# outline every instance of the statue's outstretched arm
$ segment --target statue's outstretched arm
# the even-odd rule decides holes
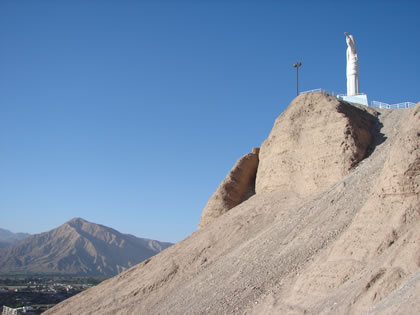
[[[357,52],[355,43],[352,37],[346,32],[343,34],[345,34],[347,43],[351,50],[353,54],[356,54]]]

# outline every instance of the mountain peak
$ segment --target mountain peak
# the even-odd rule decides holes
[[[40,273],[80,275],[94,275],[109,276],[114,275],[156,254],[173,244],[154,241],[160,245],[157,246],[149,240],[123,234],[111,228],[93,223],[77,217],[68,221],[62,225],[48,232],[30,236],[24,240],[7,248],[0,257],[0,272],[23,272],[35,274]]]
[[[74,228],[78,229],[82,228],[85,229],[85,227],[98,227],[100,226],[96,224],[85,220],[84,219],[79,217],[75,217],[63,224],[71,227]]]
[[[87,221],[82,218],[78,217],[75,217],[65,223],[78,223],[76,224],[91,223]]]

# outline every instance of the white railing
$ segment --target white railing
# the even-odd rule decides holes
[[[300,95],[313,92],[321,92],[334,96],[341,98],[340,97],[346,96],[346,94],[338,93],[337,93],[333,91],[328,91],[324,89],[320,88],[316,89],[299,92],[299,96]],[[364,93],[357,93],[359,94],[355,94],[355,96],[360,95],[367,95]]]
[[[324,89],[319,88],[317,89],[309,90],[300,92],[299,95],[300,95],[313,92],[322,92],[328,94],[332,96],[340,97],[341,96],[345,96],[345,94],[342,94],[336,93],[333,91],[328,91]]]
[[[371,101],[367,103],[369,107],[373,107],[381,109],[402,109],[414,107],[417,103],[409,102],[405,102],[394,104],[388,104],[383,102],[375,101]],[[300,92],[299,95],[300,95],[313,92],[322,92],[336,97],[341,98],[346,96],[346,94],[341,94],[329,91],[324,90],[324,89],[319,88],[317,89],[309,90]],[[358,95],[365,95],[367,94],[361,93],[357,94]],[[364,105],[366,104],[361,104]]]
[[[379,109],[384,108],[388,108],[389,104],[377,101],[371,101],[369,105],[372,107],[381,108]]]
[[[348,95],[344,94],[340,93],[341,94],[337,94],[333,92],[332,93],[334,94],[330,94],[340,98],[341,97],[345,97]],[[367,94],[363,93],[357,93],[353,95],[351,96],[364,96]]]
[[[400,109],[409,108],[414,106],[417,104],[410,102],[404,102],[396,104],[389,104],[381,102],[375,101],[371,101],[369,105],[370,106],[382,109],[382,108],[389,109]]]
[[[324,92],[328,94],[329,94],[328,92],[320,88],[316,89],[310,90],[299,92],[299,95],[313,92]]]

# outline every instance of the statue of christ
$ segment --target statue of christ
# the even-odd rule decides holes
[[[347,62],[346,72],[347,78],[347,96],[351,96],[356,95],[360,93],[360,81],[359,65],[357,52],[355,40],[353,35],[349,35],[346,31],[345,34],[348,47],[346,52]]]

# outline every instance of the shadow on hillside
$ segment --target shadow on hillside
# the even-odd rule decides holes
[[[381,131],[383,125],[379,118],[381,113],[376,111],[373,113],[366,107],[362,105],[351,103],[341,100],[338,106],[338,112],[343,114],[349,118],[350,122],[354,129],[365,129],[369,127],[372,138],[372,140],[363,159],[367,158],[375,151],[376,147],[383,143],[387,138]]]
[[[383,127],[383,123],[379,120],[379,116],[382,114],[378,112],[377,114],[378,116],[374,121],[373,125],[372,126],[371,133],[373,138],[371,143],[368,148],[365,158],[367,158],[375,151],[376,147],[385,142],[387,138],[381,131]]]

